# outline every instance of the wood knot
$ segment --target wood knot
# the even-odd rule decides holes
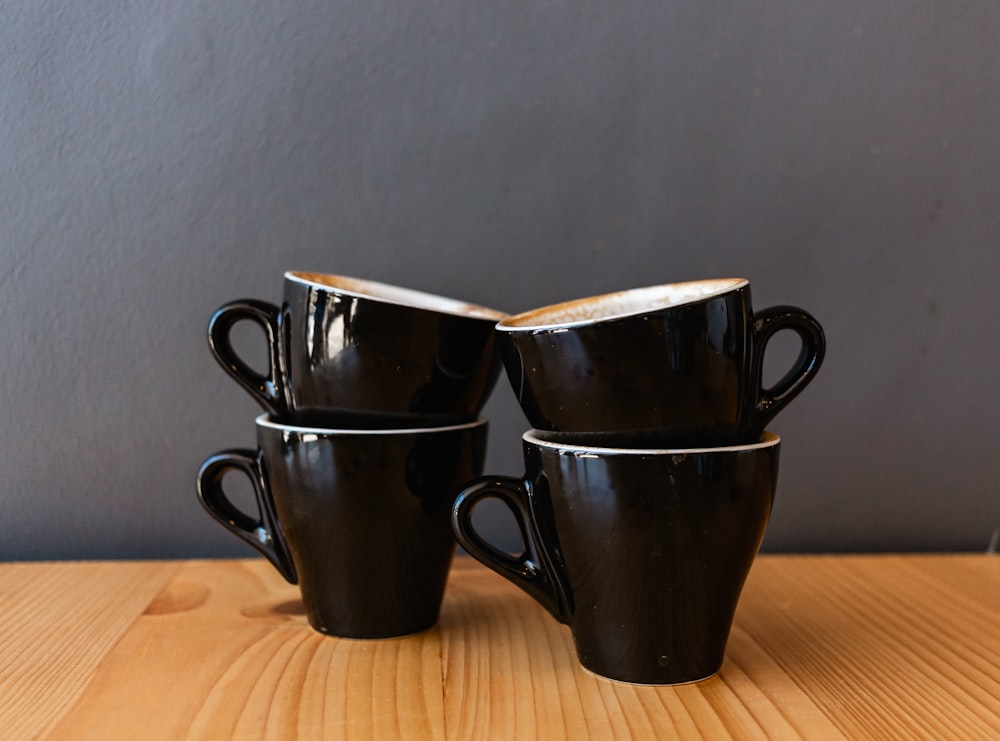
[[[205,603],[210,593],[209,588],[201,583],[188,581],[177,581],[168,585],[145,609],[144,614],[149,615],[161,615],[193,610]]]

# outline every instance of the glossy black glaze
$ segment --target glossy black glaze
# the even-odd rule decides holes
[[[824,358],[825,340],[822,328],[808,313],[795,307],[778,306],[753,313],[748,282],[737,287],[716,296],[667,307],[651,307],[629,316],[601,317],[562,326],[539,327],[546,317],[579,308],[585,315],[598,313],[603,296],[540,309],[509,318],[498,323],[498,344],[509,380],[532,428],[561,433],[565,441],[591,445],[652,447],[738,444],[758,439],[769,421],[813,379]],[[771,389],[762,388],[762,365],[767,342],[777,331],[793,330],[802,340],[802,351],[790,371]]]
[[[495,346],[494,326],[503,313],[405,289],[338,276],[289,272],[285,277],[282,307],[251,299],[233,301],[219,308],[211,319],[208,332],[210,349],[219,363],[267,412],[286,422],[309,425],[354,426],[360,417],[369,421],[361,423],[387,427],[440,425],[475,420],[499,377],[500,361]],[[252,321],[263,328],[268,342],[269,367],[264,375],[254,370],[233,350],[229,330],[239,321]]]
[[[472,556],[525,590],[571,629],[581,664],[599,675],[618,680],[646,684],[673,684],[701,680],[719,670],[739,596],[764,534],[775,494],[780,444],[777,437],[767,432],[762,443],[751,447],[692,450],[614,450],[550,444],[529,433],[524,437],[525,477],[484,477],[467,487],[456,499],[452,520],[458,541]],[[526,551],[518,557],[503,553],[484,541],[472,523],[473,508],[485,498],[497,498],[511,509],[520,528]]]
[[[226,450],[207,460],[198,475],[198,496],[210,514],[228,529],[261,551],[289,581],[299,583],[308,621],[315,630],[340,637],[377,638],[404,635],[429,628],[437,621],[447,576],[456,546],[450,525],[451,503],[464,483],[481,474],[487,442],[486,420],[461,426],[407,430],[328,430],[280,425],[263,416],[257,419],[258,450]],[[259,514],[241,513],[224,494],[222,481],[227,470],[248,474],[257,492]]]

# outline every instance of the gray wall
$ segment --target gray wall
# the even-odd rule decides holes
[[[699,277],[742,276],[751,279],[756,306],[793,303],[814,312],[828,331],[828,358],[817,379],[772,425],[784,438],[778,500],[764,547],[772,551],[986,549],[1000,523],[1000,396],[996,391],[1000,218],[1000,7],[987,3],[597,2],[587,0],[505,3],[203,1],[32,3],[0,1],[0,226],[0,385],[4,414],[0,443],[0,559],[248,555],[251,551],[207,518],[194,498],[194,475],[202,459],[220,448],[252,445],[257,407],[213,362],[205,342],[206,320],[219,304],[244,295],[278,301],[285,268],[311,269],[378,279],[514,311],[609,290]],[[520,473],[519,437],[526,424],[504,378],[486,410],[494,422],[488,466],[493,473]],[[508,522],[493,513],[496,538],[513,538]]]

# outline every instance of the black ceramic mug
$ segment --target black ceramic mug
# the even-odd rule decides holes
[[[226,528],[263,553],[289,582],[299,584],[308,621],[317,632],[348,638],[377,638],[404,635],[430,628],[437,621],[448,574],[456,546],[450,524],[451,504],[463,484],[482,473],[488,429],[486,420],[442,428],[337,430],[284,425],[262,415],[256,419],[258,450],[225,450],[207,459],[198,473],[198,497],[209,513]],[[234,505],[223,488],[223,477],[234,470],[248,476],[254,486],[259,512],[246,513]]]
[[[717,279],[639,288],[550,306],[509,317],[497,323],[498,343],[507,374],[531,427],[560,434],[564,441],[618,447],[725,445],[756,441],[770,420],[812,381],[824,358],[825,340],[821,325],[804,310],[783,305],[753,312],[748,281],[741,279]],[[780,330],[792,330],[801,340],[801,350],[792,368],[770,389],[763,386],[761,366],[769,339]]]
[[[771,511],[778,473],[779,437],[767,432],[757,444],[705,449],[609,449],[561,444],[540,439],[543,433],[528,432],[523,438],[526,472],[523,478],[484,477],[471,484],[456,497],[452,522],[458,541],[472,556],[530,594],[558,620],[569,625],[581,664],[598,675],[621,681],[646,684],[672,684],[703,680],[719,671],[740,593],[762,540]],[[524,554],[511,556],[483,540],[471,520],[475,506],[487,497],[501,500],[513,513],[524,543]]]
[[[355,426],[378,419],[383,427],[428,426],[475,420],[499,376],[500,361],[495,349],[494,326],[505,313],[422,292],[344,276],[290,271],[285,274],[282,306],[254,299],[237,300],[221,306],[211,318],[208,330],[209,347],[219,364],[271,415],[286,422],[309,425]],[[230,339],[233,326],[240,321],[252,321],[264,330],[268,344],[268,367],[265,373],[256,372],[235,350]]]

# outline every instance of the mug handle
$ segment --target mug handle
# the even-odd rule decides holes
[[[452,525],[457,541],[470,555],[520,588],[532,597],[561,623],[568,624],[572,616],[564,590],[565,578],[560,579],[552,558],[547,553],[532,516],[530,503],[534,486],[530,482],[516,478],[495,476],[481,478],[468,485],[457,497],[452,508]],[[472,521],[472,513],[478,503],[487,498],[497,499],[507,506],[515,518],[524,546],[524,552],[517,556],[511,556],[485,541],[475,528]]]
[[[290,584],[298,583],[296,570],[278,523],[256,451],[241,449],[233,449],[219,452],[207,459],[200,468],[197,479],[198,498],[210,515],[225,527],[264,555],[268,560]],[[247,514],[234,505],[225,493],[222,484],[223,476],[230,471],[240,471],[251,481],[255,494],[259,511],[257,518]]]
[[[759,385],[756,409],[756,425],[761,429],[813,380],[825,356],[825,334],[819,322],[806,311],[793,306],[776,306],[754,313],[755,355],[754,361],[756,378]],[[795,332],[802,341],[800,353],[794,364],[777,383],[767,389],[762,386],[763,360],[768,342],[778,332],[786,329]]]
[[[225,371],[253,396],[266,411],[276,416],[286,416],[288,412],[281,372],[280,349],[278,345],[279,329],[279,308],[272,304],[254,299],[241,299],[224,304],[211,317],[208,327],[208,341],[212,354]],[[230,335],[233,325],[242,320],[249,320],[260,326],[265,332],[269,353],[269,375],[262,375],[250,367],[236,352],[231,343]]]

